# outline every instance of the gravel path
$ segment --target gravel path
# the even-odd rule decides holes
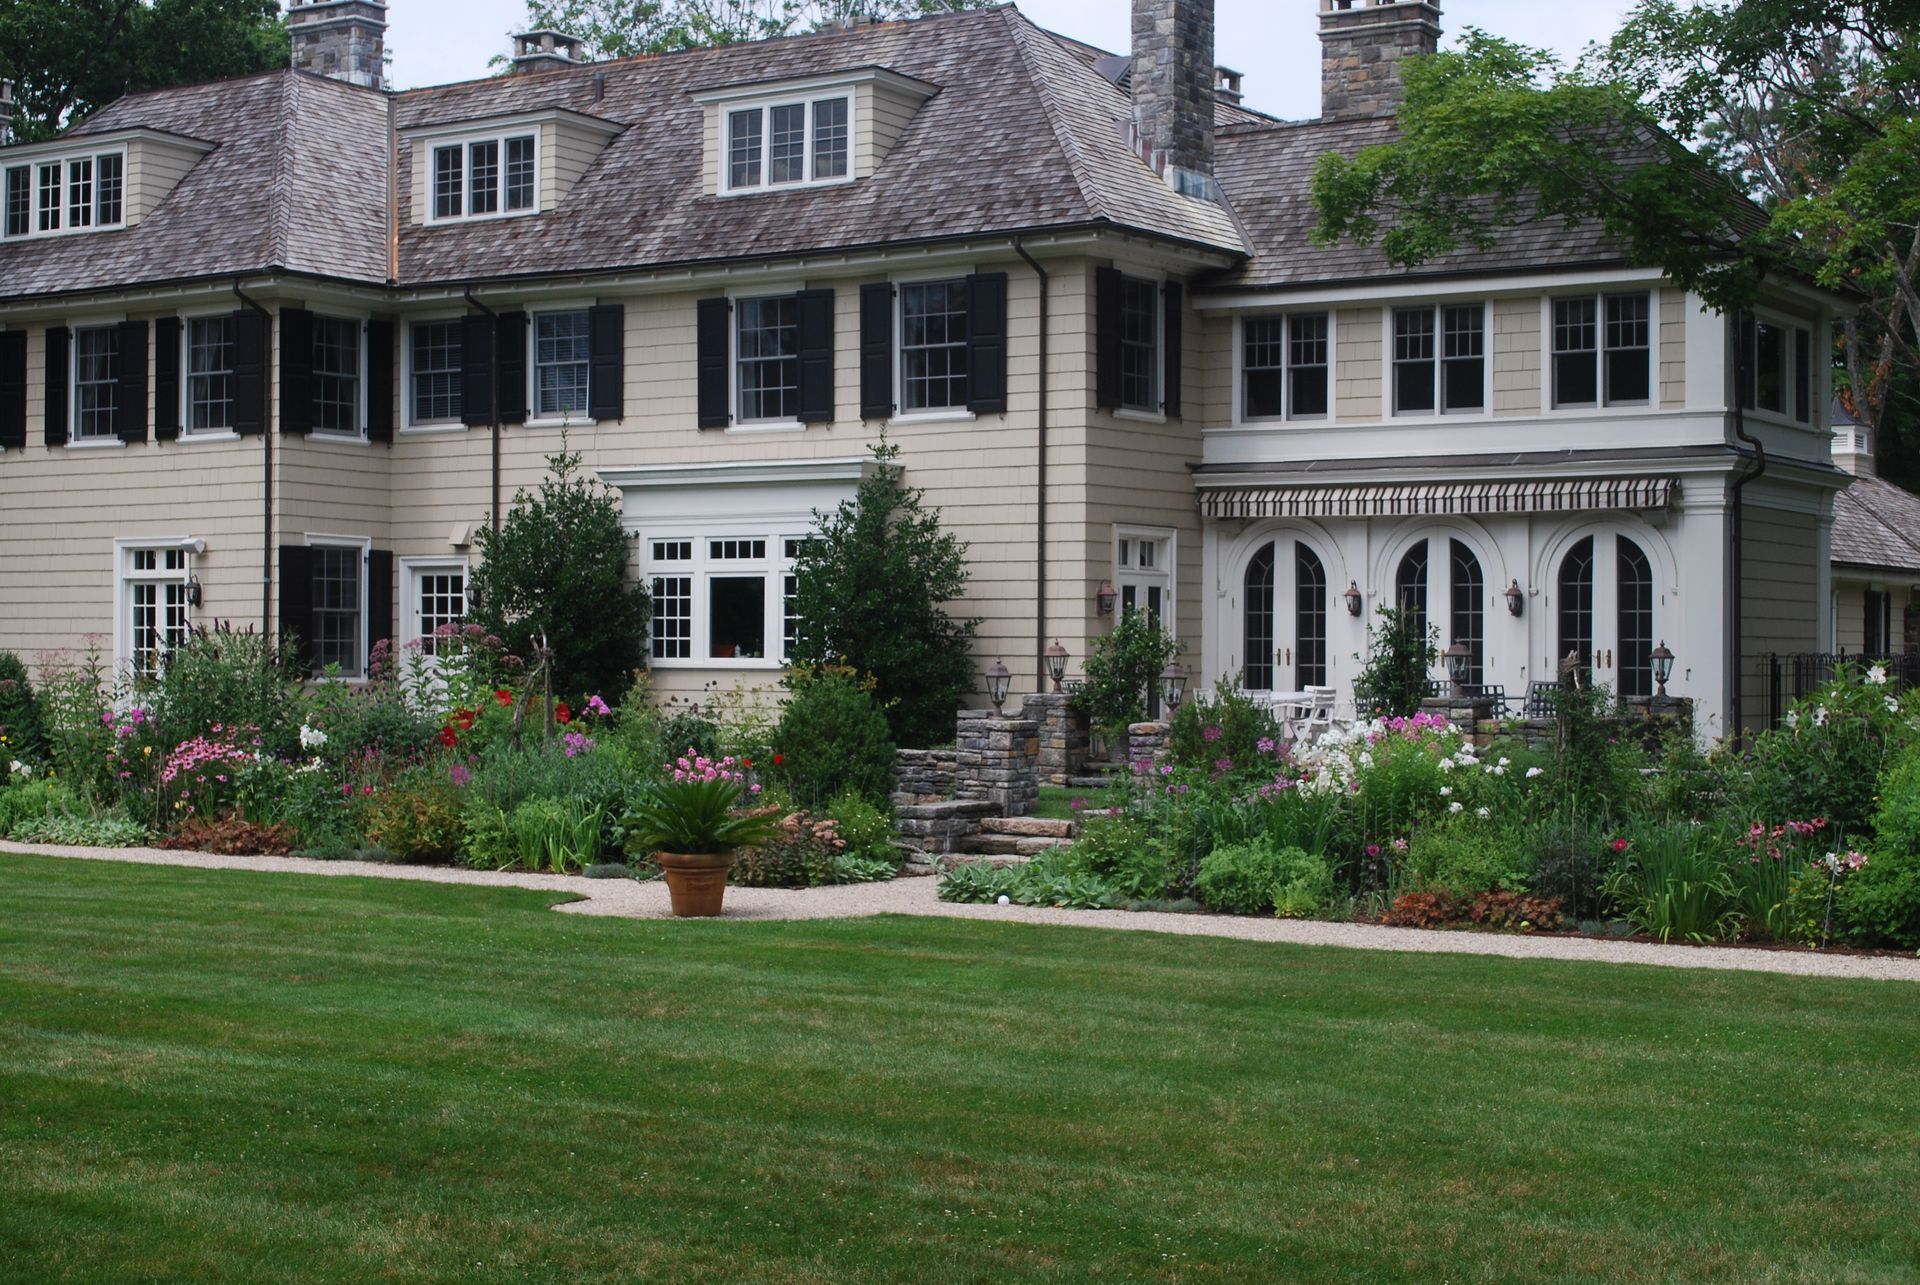
[[[933,878],[902,878],[890,882],[801,890],[728,888],[726,920],[795,920],[903,914],[1162,933],[1363,949],[1567,960],[1920,982],[1920,959],[1718,947],[1700,947],[1562,937],[1420,930],[1357,924],[1149,912],[1091,911],[950,904],[938,900]],[[554,907],[562,913],[631,918],[669,918],[666,888],[658,881],[598,880],[564,876],[274,857],[226,856],[142,848],[112,849],[27,845],[0,841],[0,852],[209,869],[302,873],[539,890],[583,898]]]

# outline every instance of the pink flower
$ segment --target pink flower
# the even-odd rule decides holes
[[[1206,743],[1213,743],[1219,741],[1224,734],[1222,729],[1218,726],[1210,725],[1203,730],[1203,738]]]
[[[1371,859],[1376,859],[1380,857],[1382,852],[1380,845],[1376,844],[1369,844],[1366,849],[1366,855]]]

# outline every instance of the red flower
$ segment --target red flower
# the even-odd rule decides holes
[[[1612,849],[1616,854],[1623,853],[1627,850],[1630,845],[1628,840],[1622,836],[1612,841]]]
[[[557,724],[569,724],[572,719],[571,711],[565,702],[557,702],[555,708],[554,714]]]
[[[457,743],[457,734],[450,724],[442,728],[439,733],[439,739],[444,746],[451,748]]]
[[[456,711],[455,718],[461,730],[470,731],[474,727],[477,717],[477,711],[470,709],[461,709]]]
[[[495,693],[495,699],[500,706],[505,707],[510,707],[513,702],[513,697],[511,692],[505,689],[498,689]]]
[[[751,769],[753,765],[751,758],[744,758],[741,760],[743,768]]]
[[[782,766],[784,759],[782,753],[776,752],[773,757],[774,766]]]

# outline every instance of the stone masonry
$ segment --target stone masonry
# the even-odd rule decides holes
[[[1021,816],[1038,796],[1039,725],[1032,719],[997,715],[987,710],[962,711],[957,720],[955,798],[962,800],[985,800],[994,803],[1003,817]]]
[[[950,748],[925,750],[905,749],[896,750],[896,795],[900,801],[911,802],[946,800],[953,796],[957,766],[955,749]]]
[[[1091,736],[1087,715],[1071,706],[1071,695],[1046,693],[1025,696],[1023,704],[1023,716],[1037,724],[1039,740],[1037,768],[1041,784],[1066,785],[1071,778],[1083,772],[1089,755]]]
[[[1327,119],[1391,116],[1405,96],[1400,64],[1404,58],[1436,52],[1441,32],[1439,0],[1321,0],[1320,29],[1323,54],[1322,118]]]
[[[1129,765],[1144,761],[1157,765],[1168,760],[1170,750],[1170,725],[1163,722],[1146,722],[1129,725]]]
[[[291,0],[287,20],[292,46],[293,68],[376,89],[384,87],[384,36],[387,25],[386,4],[378,0]]]
[[[1201,176],[1213,174],[1214,91],[1216,82],[1214,0],[1133,0],[1131,85],[1136,117],[1142,141],[1169,165]]]

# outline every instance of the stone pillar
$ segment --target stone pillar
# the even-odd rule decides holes
[[[1073,707],[1070,696],[1065,694],[1044,693],[1025,696],[1023,704],[1023,716],[1037,724],[1039,729],[1039,747],[1037,767],[1041,783],[1065,785],[1068,778],[1082,773],[1088,758],[1091,738],[1087,715]]]
[[[1129,725],[1129,767],[1144,760],[1157,767],[1168,760],[1170,753],[1170,725],[1163,722],[1146,722]]]
[[[1481,733],[1480,724],[1491,719],[1493,704],[1492,699],[1470,697],[1463,695],[1448,694],[1437,697],[1431,697],[1421,701],[1420,712],[1440,715],[1465,732],[1469,744],[1477,746],[1485,744],[1488,737]]]
[[[955,751],[949,748],[928,750],[902,749],[896,750],[896,772],[895,801],[909,803],[952,799],[955,783]]]
[[[1033,719],[998,715],[989,710],[967,710],[958,714],[955,763],[955,799],[990,801],[1001,808],[1005,816],[1021,816],[1038,796],[1039,725]]]

